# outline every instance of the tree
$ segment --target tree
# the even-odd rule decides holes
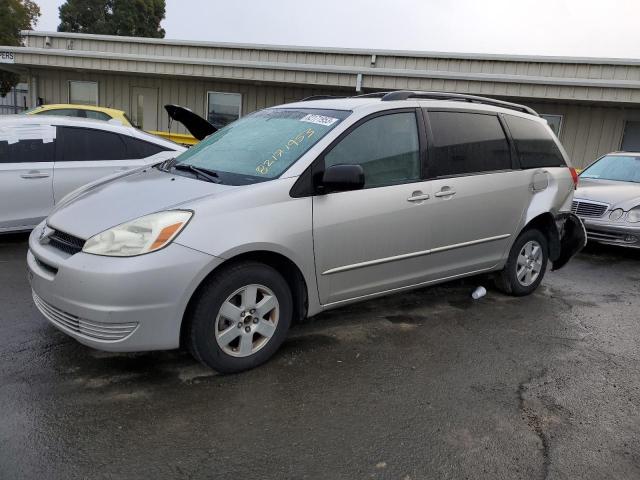
[[[61,22],[57,31],[70,32],[158,38],[164,38],[165,32],[160,25],[165,16],[165,0],[67,0],[59,9]]]
[[[0,45],[13,46],[21,46],[21,40],[20,31],[33,29],[40,14],[40,10],[37,4],[31,0],[0,0]],[[0,70],[0,95],[5,96],[19,81],[19,76],[12,72]]]
[[[102,34],[107,34],[108,26],[107,28],[108,20],[111,15],[111,0],[69,0],[59,8],[59,15],[61,22],[58,27],[58,31],[65,32]]]

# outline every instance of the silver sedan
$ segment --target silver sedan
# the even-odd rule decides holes
[[[615,152],[600,158],[581,173],[578,187],[574,197],[573,210],[584,222],[589,240],[601,243],[636,248],[640,248],[640,153]]]

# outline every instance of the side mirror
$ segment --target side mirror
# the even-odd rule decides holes
[[[321,184],[325,193],[334,192],[355,190],[363,188],[365,183],[365,178],[362,166],[356,165],[339,164],[327,167],[324,172]]]

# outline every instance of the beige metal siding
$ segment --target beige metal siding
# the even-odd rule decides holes
[[[100,106],[124,110],[131,117],[131,87],[149,87],[158,89],[159,103],[159,129],[168,131],[168,117],[162,106],[169,103],[182,105],[203,116],[205,115],[207,92],[210,91],[242,94],[242,113],[246,114],[262,108],[296,101],[309,96],[321,94],[346,95],[351,93],[334,89],[320,89],[286,86],[263,85],[259,86],[246,83],[238,83],[170,78],[161,78],[150,76],[111,75],[86,72],[80,73],[56,70],[33,70],[32,75],[38,78],[38,94],[47,104],[56,103],[68,103],[68,82],[72,80],[94,81],[98,82]],[[186,133],[182,128],[173,126],[172,130],[181,133]]]
[[[565,59],[545,57],[522,57],[491,55],[465,55],[427,52],[367,52],[343,49],[327,49],[323,52],[313,48],[221,44],[54,33],[46,37],[42,33],[31,32],[26,35],[26,47],[18,52],[18,64],[129,73],[181,76],[282,83],[331,88],[354,88],[357,74],[363,74],[363,87],[371,89],[396,89],[400,88],[446,90],[510,97],[528,97],[541,99],[619,102],[624,103],[640,103],[640,62],[615,59]]]
[[[560,139],[575,166],[581,168],[586,166],[602,155],[620,149],[625,121],[640,118],[640,108],[629,108],[613,106],[582,105],[576,104],[534,103],[522,101],[542,114],[554,114],[563,116]]]

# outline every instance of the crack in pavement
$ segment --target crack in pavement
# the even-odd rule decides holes
[[[543,377],[548,373],[546,368],[536,374],[531,376],[526,380],[520,383],[518,387],[518,405],[519,409],[522,413],[522,417],[526,422],[528,426],[538,437],[541,443],[541,452],[543,459],[543,465],[541,479],[546,480],[548,477],[551,463],[550,450],[550,440],[543,428],[543,420],[538,412],[526,405],[525,393],[528,389],[527,385],[531,384],[535,380]]]

